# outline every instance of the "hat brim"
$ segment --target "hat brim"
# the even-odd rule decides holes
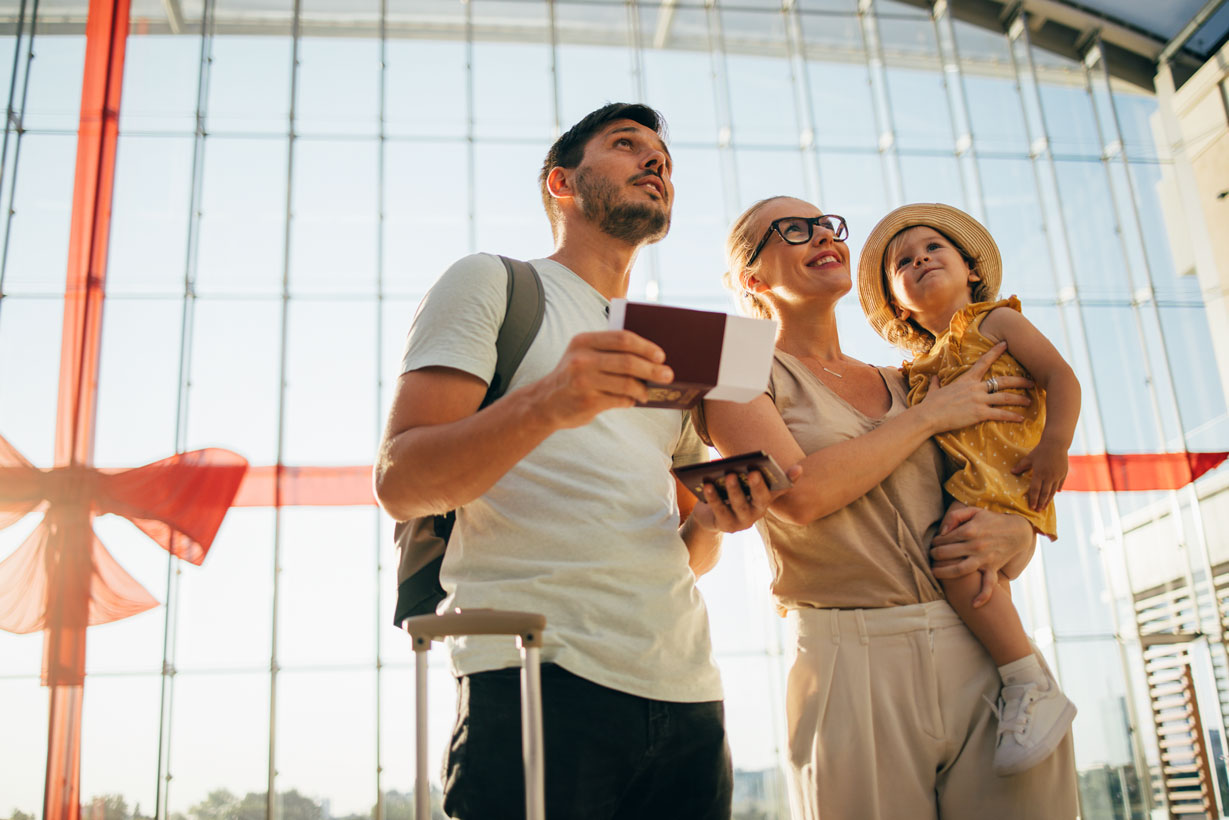
[[[860,254],[858,266],[858,290],[860,303],[868,320],[879,335],[888,340],[887,327],[895,317],[890,305],[883,265],[883,257],[890,242],[898,233],[911,227],[926,226],[936,229],[951,239],[967,255],[972,259],[991,299],[997,295],[1001,284],[1002,264],[999,249],[987,229],[973,217],[958,208],[940,203],[916,203],[897,208],[881,219],[870,232]]]

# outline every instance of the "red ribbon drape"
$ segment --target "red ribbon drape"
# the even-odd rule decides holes
[[[135,469],[107,470],[76,466],[43,470],[34,467],[0,436],[0,529],[42,506],[46,511],[43,521],[15,552],[0,563],[0,629],[20,633],[59,628],[75,633],[90,626],[122,619],[158,605],[156,600],[117,564],[91,530],[92,517],[110,512],[125,517],[171,554],[197,565],[201,564],[245,476],[247,461],[228,450],[208,449],[179,454]],[[84,640],[63,640],[62,657],[46,654],[43,673],[45,685],[79,685],[84,675]]]

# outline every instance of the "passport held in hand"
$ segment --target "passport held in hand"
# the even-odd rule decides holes
[[[704,462],[671,469],[678,480],[700,500],[704,502],[703,485],[706,480],[712,482],[723,502],[727,495],[723,477],[730,472],[737,474],[744,491],[748,491],[747,476],[752,469],[761,473],[769,490],[773,492],[790,488],[793,484],[770,454],[760,451],[754,451],[708,462]]]
[[[675,380],[669,384],[648,383],[650,400],[642,406],[688,409],[704,398],[740,402],[751,401],[765,391],[771,366],[777,323],[772,320],[733,316],[722,313],[616,299],[610,305],[610,329],[628,329],[659,345],[666,353],[665,364],[673,369]]]

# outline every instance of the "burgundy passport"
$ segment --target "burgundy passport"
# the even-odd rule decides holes
[[[747,474],[754,469],[761,473],[770,491],[785,490],[793,485],[772,456],[762,451],[754,451],[708,462],[699,463],[676,468],[672,471],[679,481],[700,500],[704,502],[703,485],[706,480],[712,482],[721,498],[725,501],[726,493],[723,478],[728,473],[736,473],[743,488],[747,491]]]
[[[766,389],[777,322],[657,304],[614,299],[610,311],[610,328],[630,330],[658,344],[666,354],[665,363],[673,369],[674,381],[668,384],[648,382],[649,400],[642,406],[686,409],[692,407],[705,397],[733,401],[750,401]]]

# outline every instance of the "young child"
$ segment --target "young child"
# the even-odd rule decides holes
[[[891,212],[871,231],[859,260],[860,301],[874,328],[887,340],[914,353],[915,358],[903,366],[910,384],[909,405],[920,403],[934,380],[942,386],[959,376],[986,351],[1005,341],[1008,349],[993,363],[985,384],[994,393],[1002,376],[1030,377],[1036,386],[1023,423],[990,421],[936,436],[947,457],[950,475],[944,487],[958,504],[1017,514],[1029,520],[1036,532],[1056,538],[1053,498],[1068,473],[1067,455],[1080,411],[1080,386],[1072,370],[1051,343],[1021,313],[1017,298],[996,301],[1001,275],[1001,255],[986,228],[962,210],[943,204],[912,204]],[[1005,565],[995,578],[982,578],[982,573],[942,582],[949,602],[994,659],[1004,683],[995,710],[1000,725],[993,769],[1002,776],[1022,772],[1046,759],[1066,734],[1077,710],[1036,655],[1010,599],[1008,582],[1022,571],[1027,555]],[[984,605],[974,607],[973,600],[993,583],[992,596]]]

